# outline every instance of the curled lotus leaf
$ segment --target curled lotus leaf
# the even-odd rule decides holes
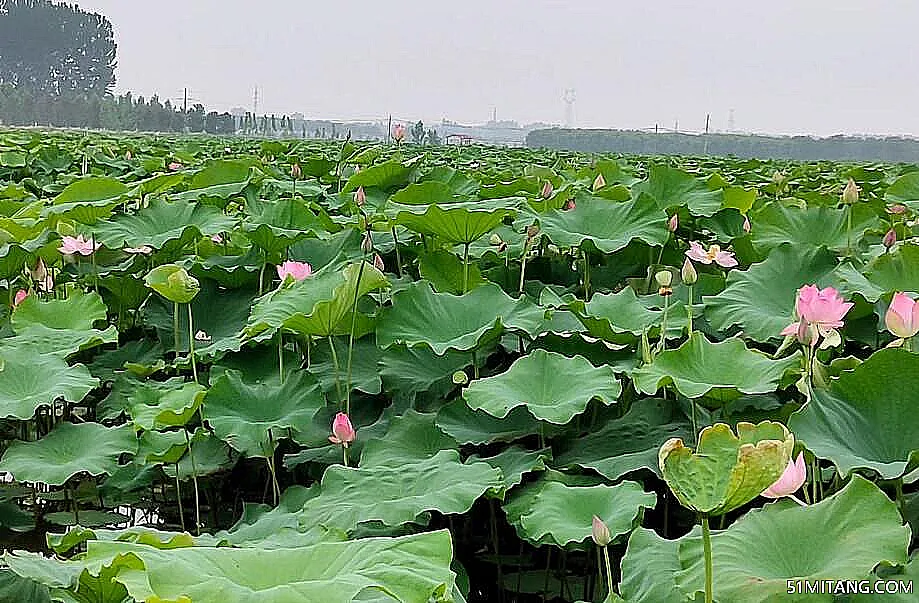
[[[664,479],[681,504],[697,512],[713,516],[722,515],[740,507],[754,499],[781,476],[791,457],[795,438],[782,423],[766,421],[757,424],[738,422],[736,436],[729,425],[720,423],[704,428],[700,433],[695,451],[684,445],[682,438],[671,438],[659,450],[659,463]]]
[[[175,303],[190,303],[200,290],[200,284],[196,278],[192,276],[183,268],[174,264],[160,265],[148,273],[144,282],[152,289],[167,299]]]

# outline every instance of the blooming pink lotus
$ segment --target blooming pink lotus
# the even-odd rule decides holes
[[[794,461],[790,461],[780,478],[762,493],[761,495],[768,498],[776,499],[784,497],[789,497],[803,505],[803,504],[792,495],[799,490],[805,482],[807,477],[807,470],[802,451],[798,455]]]
[[[147,245],[143,245],[136,248],[128,247],[124,248],[125,253],[133,254],[148,255],[153,252],[153,248]]]
[[[573,199],[569,199],[564,205],[564,210],[568,211],[572,210],[576,208],[576,203]]]
[[[286,261],[277,267],[277,271],[279,278],[283,281],[287,280],[288,275],[295,281],[301,281],[311,276],[312,274],[312,269],[310,264],[304,262],[290,261]]]
[[[350,442],[353,442],[356,437],[356,433],[347,414],[340,412],[334,418],[332,426],[332,434],[328,439],[335,444],[340,444],[347,448]]]
[[[795,309],[798,320],[781,331],[782,335],[796,336],[802,328],[801,323],[816,326],[820,335],[834,339],[838,336],[835,329],[844,325],[843,317],[855,305],[844,300],[832,286],[821,290],[815,285],[807,285],[798,290]]]
[[[13,302],[13,307],[17,307],[29,296],[29,292],[27,290],[21,289],[16,292]]]
[[[886,207],[886,212],[892,215],[900,215],[905,214],[908,210],[907,206],[900,204],[891,204]]]
[[[395,141],[401,143],[405,136],[405,126],[402,124],[396,124],[393,128],[392,132],[392,136]]]
[[[168,164],[168,167],[169,171],[178,171],[180,170],[184,167],[181,163],[173,161]]]
[[[889,331],[896,336],[905,339],[915,336],[919,331],[919,303],[912,299],[902,292],[897,292],[894,296],[885,316],[885,323]]]
[[[65,236],[62,237],[62,244],[58,249],[60,253],[67,255],[90,255],[102,245],[99,242],[94,245],[91,240],[84,239],[83,235],[78,235],[77,237]]]
[[[223,244],[224,240],[220,234],[215,234],[210,237],[210,240],[216,244]]]
[[[707,251],[700,243],[694,241],[690,243],[690,248],[685,255],[691,259],[704,264],[710,264],[714,262],[719,265],[726,268],[737,266],[738,263],[733,253],[721,249],[719,245],[711,245]]]

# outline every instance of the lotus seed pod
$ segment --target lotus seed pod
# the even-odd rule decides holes
[[[670,287],[672,283],[673,275],[669,270],[660,270],[655,275],[655,279],[660,287]]]

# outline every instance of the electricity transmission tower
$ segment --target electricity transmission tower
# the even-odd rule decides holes
[[[574,105],[576,98],[576,94],[575,89],[569,88],[564,90],[563,99],[566,105],[565,112],[565,124],[566,128],[574,128]]]

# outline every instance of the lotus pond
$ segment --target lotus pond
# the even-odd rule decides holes
[[[107,603],[581,601],[672,602],[875,601],[878,594],[789,591],[787,580],[879,580],[904,586],[883,601],[916,601],[906,585],[919,579],[916,533],[919,511],[919,258],[919,166],[803,163],[706,158],[616,157],[521,149],[391,146],[343,141],[270,141],[0,130],[0,525],[5,551],[0,562],[0,601]]]

